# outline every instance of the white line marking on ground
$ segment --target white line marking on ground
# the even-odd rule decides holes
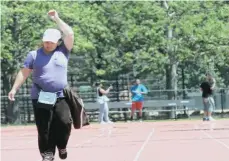
[[[213,131],[216,127],[216,123],[212,122],[214,123],[210,123],[210,130]]]
[[[15,131],[13,131],[11,132],[2,134],[4,133],[1,133],[2,138],[3,137],[12,137],[17,136],[15,137],[20,136],[22,136],[36,134],[36,131],[31,132],[30,130],[30,132],[26,132],[20,133],[20,131],[15,132],[17,131]]]
[[[112,126],[108,128],[108,133],[107,137],[109,138],[115,130],[116,132],[117,130],[118,129],[114,129]]]
[[[228,145],[221,141],[213,137],[213,136],[206,132],[202,130],[200,131],[207,136],[209,138],[223,146],[229,150],[229,145]],[[215,127],[216,123],[210,123],[210,130],[213,131],[213,130],[216,126]],[[197,126],[198,128],[198,125]]]
[[[105,135],[104,134],[101,134],[94,136],[80,143],[75,145],[74,147],[79,147],[87,143],[91,143],[92,141],[101,137]]]
[[[82,146],[87,143],[90,143],[94,140],[99,138],[103,136],[105,136],[105,128],[101,128],[97,131],[101,131],[99,132],[101,133],[88,139],[80,143],[73,146],[75,148]],[[35,160],[37,161],[41,161],[43,159],[37,159],[39,160]]]
[[[18,148],[23,146],[24,145],[30,144],[31,143],[37,141],[37,139],[33,139],[33,140],[28,141],[20,144],[11,146],[12,145],[1,148],[1,150],[8,150]]]
[[[10,149],[12,149],[20,147],[26,144],[29,144],[37,140],[37,138],[20,144],[15,145],[11,146],[13,145],[3,147],[2,149],[1,147],[1,150]],[[30,133],[26,132],[27,133],[23,133],[18,136],[25,136],[29,134],[34,134],[34,131],[33,133],[29,132]],[[16,138],[18,137],[16,136],[12,136]],[[10,137],[12,137],[11,135]]]
[[[78,147],[84,145],[86,143],[90,143],[94,140],[99,138],[105,135],[105,128],[102,128],[98,130],[101,131],[100,134],[99,134],[88,139],[80,143],[75,145],[75,147]]]
[[[143,151],[150,140],[150,139],[154,133],[155,132],[154,127],[150,132],[146,139],[137,153],[133,161],[138,161],[139,158],[142,152]]]
[[[201,132],[203,133],[209,138],[215,141],[223,146],[229,150],[229,145],[228,145],[221,141],[215,138],[211,135],[204,131]]]

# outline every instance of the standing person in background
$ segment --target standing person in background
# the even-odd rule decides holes
[[[214,119],[212,117],[212,113],[215,107],[215,102],[213,98],[213,91],[215,88],[216,81],[215,80],[211,74],[209,73],[207,73],[206,76],[206,81],[202,82],[200,86],[202,93],[202,97],[204,108],[204,114],[203,121],[214,121]]]
[[[96,84],[97,89],[96,90],[97,96],[97,100],[100,105],[99,112],[99,116],[98,120],[100,124],[110,123],[114,123],[111,121],[110,122],[109,115],[109,110],[108,105],[109,99],[106,95],[109,93],[112,88],[112,86],[111,86],[106,90],[103,89],[103,87],[102,83],[98,82]]]
[[[139,79],[136,79],[136,84],[131,87],[132,99],[131,116],[131,121],[133,121],[133,117],[136,109],[137,110],[139,111],[139,121],[142,121],[142,112],[144,97],[143,95],[148,93],[148,92],[145,86],[142,84],[141,83]]]
[[[40,153],[42,157],[43,161],[53,161],[54,159],[56,148],[58,149],[60,159],[67,159],[67,152],[66,148],[70,136],[72,123],[71,118],[69,106],[64,95],[63,91],[67,84],[67,69],[70,51],[72,50],[74,41],[74,34],[72,28],[68,26],[65,22],[59,18],[58,13],[54,10],[49,10],[48,15],[58,26],[63,33],[63,41],[64,42],[60,43],[61,37],[61,32],[56,29],[48,29],[44,32],[42,42],[43,40],[43,46],[37,50],[29,52],[24,62],[24,66],[19,72],[17,76],[14,84],[11,90],[8,95],[8,97],[11,101],[15,100],[15,95],[17,91],[32,72],[33,83],[31,91],[31,97],[33,105],[35,118],[38,134],[38,144]]]

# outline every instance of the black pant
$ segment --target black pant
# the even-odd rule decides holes
[[[70,110],[68,105],[64,98],[58,98],[57,102],[56,102],[55,106],[52,106],[44,104],[38,103],[37,100],[32,100],[34,109],[35,119],[36,124],[38,132],[38,144],[40,152],[42,156],[46,153],[50,153],[51,152],[54,156],[56,147],[59,149],[65,149],[67,145],[71,131],[71,123],[72,123],[71,119]]]

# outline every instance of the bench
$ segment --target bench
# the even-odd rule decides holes
[[[195,106],[195,100],[193,99],[191,100],[148,100],[144,101],[143,106],[146,107],[160,107],[177,106],[175,107],[182,106]],[[110,109],[115,109],[130,108],[131,106],[131,102],[125,101],[121,101],[119,102],[109,102],[108,105]],[[97,109],[99,108],[99,104],[95,102],[91,102],[89,103],[84,103],[85,109],[88,110],[92,110]]]
[[[143,106],[144,106],[143,111],[145,113],[152,111],[157,112],[175,112],[175,118],[177,118],[176,112],[179,111],[189,111],[191,107],[195,107],[195,100],[193,99],[189,99],[191,100],[145,100]],[[131,103],[132,102],[125,101],[122,101],[118,102],[109,102],[108,104],[110,112],[109,111],[110,114],[115,113],[125,114],[130,113]],[[84,103],[86,112],[89,115],[99,114],[99,104],[95,102],[90,102],[92,103]],[[157,108],[162,108],[164,107],[169,107],[166,109],[159,109]]]

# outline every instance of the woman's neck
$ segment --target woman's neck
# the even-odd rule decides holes
[[[48,51],[43,48],[43,52],[46,54],[52,54],[54,52],[52,51]]]

